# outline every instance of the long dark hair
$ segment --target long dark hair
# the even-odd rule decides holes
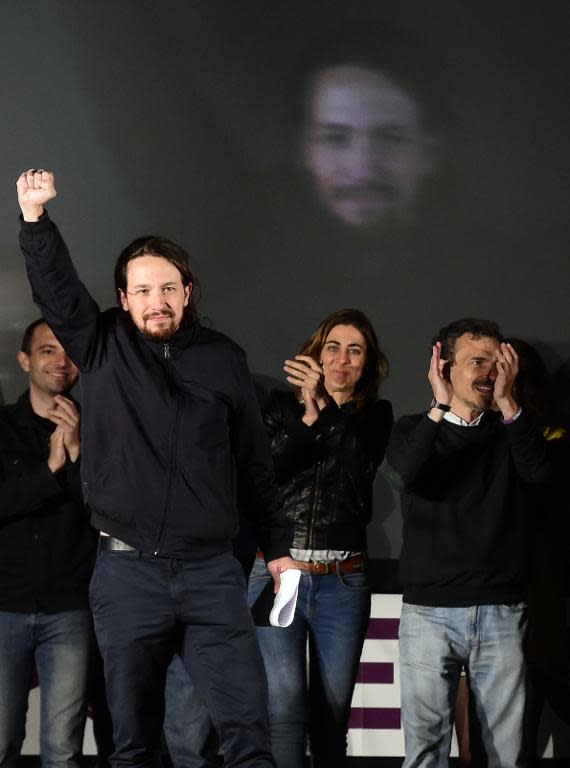
[[[182,283],[185,287],[192,283],[193,289],[184,313],[186,317],[193,321],[198,319],[198,313],[196,305],[196,297],[199,293],[198,280],[189,263],[189,255],[182,247],[172,240],[161,236],[150,235],[137,238],[125,247],[118,257],[115,267],[114,273],[115,289],[120,302],[120,291],[126,292],[127,282],[127,268],[130,261],[145,255],[160,257],[165,259],[177,268],[181,276]]]
[[[376,398],[379,386],[389,373],[389,365],[387,357],[381,349],[374,329],[370,321],[364,313],[357,309],[351,308],[345,308],[334,312],[325,318],[302,347],[299,354],[310,356],[318,363],[326,340],[333,328],[338,325],[351,325],[358,329],[365,339],[366,344],[364,369],[361,377],[356,384],[352,400],[358,407]]]

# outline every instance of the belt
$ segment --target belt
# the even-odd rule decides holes
[[[114,537],[106,535],[101,535],[99,538],[99,551],[134,551],[136,548]]]
[[[294,560],[294,567],[299,570],[311,573],[315,575],[347,574],[360,573],[364,572],[366,563],[365,558],[359,554],[351,557],[345,560],[338,560],[327,562],[309,562]],[[263,559],[264,555],[258,550],[257,557]]]

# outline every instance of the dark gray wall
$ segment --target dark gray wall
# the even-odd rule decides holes
[[[236,1],[145,2],[123,1],[2,0],[2,15],[0,241],[0,390],[5,401],[13,400],[26,382],[13,363],[23,327],[35,317],[18,250],[14,180],[25,167],[54,168],[60,194],[49,210],[62,228],[85,283],[104,306],[112,302],[111,273],[116,252],[134,236],[155,230],[187,244],[203,284],[202,311],[245,346],[254,371],[280,378],[282,358],[291,355],[327,311],[355,304],[370,314],[393,367],[383,395],[393,401],[396,413],[422,409],[430,399],[426,378],[430,337],[440,325],[468,313],[497,319],[507,333],[539,342],[550,369],[563,377],[570,355],[568,327],[570,268],[567,256],[568,224],[568,14],[566,2],[525,3],[433,2]],[[288,232],[287,196],[279,182],[293,155],[284,107],[292,64],[313,37],[347,20],[370,14],[406,29],[431,48],[443,64],[446,102],[451,117],[442,153],[445,179],[437,193],[437,213],[423,221],[424,231],[404,247],[330,249],[302,227]],[[371,530],[372,555],[396,557],[400,543],[399,518],[391,493],[379,479],[376,521]]]

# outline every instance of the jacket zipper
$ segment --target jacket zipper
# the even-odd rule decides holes
[[[316,521],[316,511],[320,488],[319,487],[319,483],[321,470],[321,466],[322,462],[320,460],[317,465],[317,469],[315,482],[315,486],[312,509],[311,514],[311,518],[309,536],[309,550],[314,548],[313,544],[315,523]]]
[[[180,399],[177,395],[176,402],[176,410],[174,424],[174,429],[172,430],[169,474],[166,498],[165,502],[164,511],[155,545],[153,549],[153,555],[158,557],[160,541],[163,533],[170,504],[174,474],[177,440],[177,435],[180,412]],[[164,359],[170,360],[170,349],[169,344],[164,344],[163,349]]]

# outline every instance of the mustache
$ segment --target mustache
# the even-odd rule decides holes
[[[143,315],[143,321],[154,317],[165,316],[172,318],[174,317],[174,313],[172,310],[164,308],[163,310],[150,312]]]
[[[493,388],[494,388],[494,381],[487,378],[481,378],[479,379],[478,379],[473,382],[473,386],[489,386]]]
[[[363,197],[375,196],[393,198],[396,193],[396,188],[391,184],[379,182],[374,183],[356,184],[344,185],[336,188],[334,193],[337,200],[357,200]]]

